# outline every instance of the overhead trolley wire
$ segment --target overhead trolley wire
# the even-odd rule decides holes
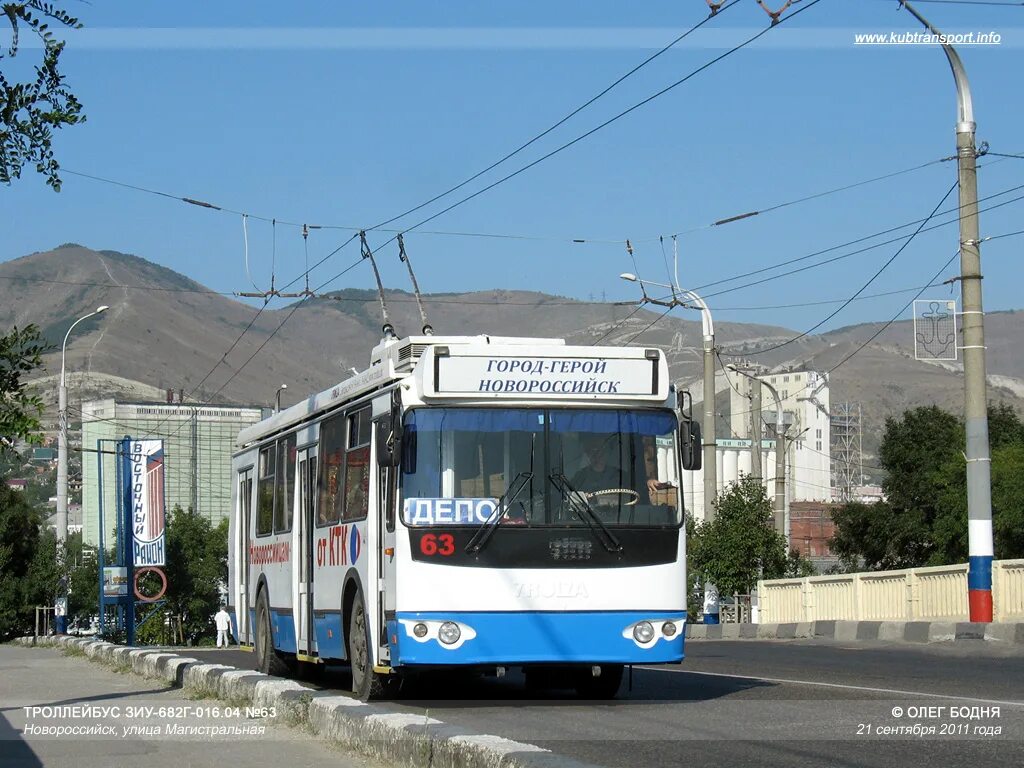
[[[870,344],[897,321],[928,288],[935,286],[935,282],[953,262],[959,254],[959,248],[942,266],[933,276],[928,284],[921,287],[913,298],[905,304],[869,338],[857,346],[854,350],[824,372],[828,376],[865,349]],[[994,240],[1012,236],[1024,235],[1024,230],[1015,232],[1005,233],[998,235],[983,237],[982,241]],[[792,393],[787,397],[780,398],[783,401],[792,400],[805,390],[801,389]],[[723,353],[730,357],[737,357],[741,358],[748,355],[734,355]],[[743,415],[749,411],[734,414]]]
[[[804,261],[837,250],[864,242],[926,222],[928,219],[916,219],[833,246],[801,256],[786,260],[728,277],[719,279],[695,286],[693,290],[697,291],[723,284],[750,277]],[[1024,190],[1024,183],[978,199],[979,203],[994,199],[1017,191]],[[959,205],[939,212],[932,218],[943,217],[952,213],[959,215],[960,207]],[[927,231],[956,222],[958,218],[923,230]],[[896,242],[906,236],[902,236],[870,247]],[[999,206],[991,206],[982,210],[990,210]],[[1016,198],[1008,202],[1014,202],[1021,198]],[[748,285],[756,285],[760,283],[752,283]]]
[[[379,229],[444,198],[501,165],[549,134],[607,94],[623,82],[671,49],[720,14],[737,4],[739,0],[732,1],[715,8],[703,19],[628,71],[598,93],[574,109],[543,131],[528,140],[496,161],[450,188],[419,204],[372,227],[367,227],[367,231]]]
[[[887,245],[910,239],[916,234],[925,233],[953,225],[958,223],[957,218],[949,221],[922,228],[919,233],[903,235],[873,244],[850,252],[801,267],[737,286],[726,288],[712,293],[702,294],[703,298],[707,299],[741,290],[759,285],[843,260],[878,248]],[[1024,200],[1024,194],[1006,201],[979,209],[977,213],[994,210]],[[836,250],[831,248],[827,251]]]
[[[772,25],[711,59],[675,82],[639,101],[582,134],[556,147],[552,151],[479,189],[411,226],[404,231],[411,231],[449,212],[523,173],[562,152],[639,109],[643,106],[673,90],[719,62],[763,37],[777,25]],[[810,9],[822,0],[812,0],[807,4],[781,19],[780,24]]]
[[[838,314],[870,286],[899,256],[913,241],[922,230],[925,224],[934,216],[945,201],[959,185],[959,181],[955,181],[949,188],[927,217],[910,236],[876,272],[845,302],[812,327],[785,341],[750,353],[746,356],[762,354],[782,348],[805,337],[819,328]]]
[[[711,223],[675,232],[669,235],[655,235],[632,239],[636,243],[651,243],[664,236],[678,236],[705,230],[755,216],[764,214],[852,189],[896,177],[952,160],[956,156],[940,158],[881,175],[821,191],[745,213],[720,218]],[[562,235],[541,235],[525,233],[482,232],[474,231],[418,229],[418,234],[436,236],[515,240],[577,244],[621,245],[623,238],[617,238]],[[408,230],[380,227],[363,228],[354,225],[332,224],[303,224],[274,217],[260,215],[211,204],[201,204],[206,209],[269,223],[276,221],[276,225],[320,230],[373,231],[388,234],[404,233]],[[61,169],[65,172],[95,181],[159,196],[180,202],[187,200],[194,204],[201,202],[173,194],[147,188],[100,176]],[[987,152],[1002,158],[1024,158],[1024,155],[1013,155]],[[1000,161],[978,165],[979,169],[995,163]],[[247,239],[247,231],[243,229],[243,236]]]
[[[769,282],[840,261],[884,246],[906,240],[913,236],[908,234],[886,240],[846,253],[792,270],[751,282],[714,292],[702,294],[702,298],[707,299]],[[772,270],[869,240],[916,224],[924,225],[928,218],[913,221],[805,255],[743,274],[698,286],[694,290],[700,291],[704,288]],[[608,337],[640,311],[645,305],[642,300],[633,311],[610,327],[594,344],[599,343]],[[978,209],[977,214],[992,210],[1024,200],[1024,194],[1006,201]],[[979,202],[1024,189],[1024,184],[979,199]],[[957,223],[957,219],[922,228],[917,234],[927,232]],[[958,206],[936,215],[960,211]],[[837,301],[821,302],[829,304],[846,302],[850,299],[842,299]],[[730,308],[711,306],[712,310],[725,311]],[[813,306],[812,302],[794,306]],[[791,308],[784,305],[766,308]],[[672,296],[665,296],[666,301]]]
[[[673,83],[603,122],[597,126],[529,163],[513,172],[493,182],[409,227],[404,229],[402,234],[414,230],[498,186],[594,134],[604,128],[688,81],[703,71],[754,42],[775,27],[774,23],[723,53],[713,58]],[[822,0],[812,0],[807,4],[781,20],[788,20],[818,4]],[[294,307],[268,339],[274,336],[308,297],[303,297]],[[329,258],[353,239],[355,235],[314,265],[314,269]],[[358,260],[321,286],[328,284],[358,264]],[[263,347],[262,346],[231,376],[231,381]],[[286,288],[301,279],[301,275],[285,286]],[[397,234],[383,244],[386,245],[397,239]]]

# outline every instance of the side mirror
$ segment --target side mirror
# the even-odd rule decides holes
[[[685,419],[681,422],[679,435],[681,460],[683,469],[693,471],[700,470],[702,466],[702,436],[700,423],[691,419]]]
[[[401,461],[402,424],[399,412],[397,408],[375,421],[377,454],[378,465],[384,467],[398,467]]]

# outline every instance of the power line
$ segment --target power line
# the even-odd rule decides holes
[[[1024,2],[1019,1],[979,0],[915,0],[916,2],[923,3],[957,5],[983,6],[998,7],[1020,7],[1024,6]]]
[[[804,255],[746,272],[719,279],[696,286],[693,290],[698,291],[760,274],[807,260],[837,250],[862,243],[918,224],[925,223],[928,219],[916,219],[833,246]],[[1024,189],[1024,185],[1018,185],[984,197],[979,199],[979,203],[997,198],[1010,193]],[[943,217],[954,212],[958,217],[961,209],[959,205],[937,213],[935,217]],[[878,247],[885,244],[896,242],[906,236],[902,236],[870,247]],[[939,226],[959,221],[955,219]],[[755,285],[760,283],[750,283]]]
[[[876,339],[882,333],[887,329],[921,296],[928,286],[925,286],[918,291],[912,299],[901,307],[895,315],[891,318],[869,338],[861,344],[852,352],[829,369],[828,374],[830,374],[848,361]],[[930,282],[937,280],[949,265],[956,259],[960,252],[959,248],[950,258],[936,273]]]
[[[597,94],[573,110],[546,129],[485,168],[428,200],[382,222],[376,226],[367,228],[369,230],[374,230],[392,223],[441,199],[460,189],[504,163],[552,132],[583,110],[604,96],[634,74],[649,64],[706,24],[718,14],[736,5],[739,0],[733,0],[722,7],[717,9],[662,48],[621,76]]]
[[[669,306],[667,309],[656,317],[646,326],[640,331],[633,335],[625,344],[629,344],[635,341],[640,336],[647,332],[649,330],[662,319],[667,316],[673,307]]]
[[[959,249],[933,276],[927,285],[923,286],[913,298],[901,307],[897,313],[866,341],[860,344],[856,349],[830,368],[824,372],[826,376],[832,373],[862,351],[883,332],[898,320],[900,316],[910,308],[915,300],[919,298],[927,288],[932,287],[936,281],[955,259],[959,253]],[[993,240],[1018,235],[1024,235],[1024,230],[1002,234],[985,238],[985,240]],[[783,402],[798,397],[801,392],[806,388],[794,391],[790,396],[780,398]],[[743,355],[726,355],[730,357],[743,357]],[[747,411],[734,415],[742,415],[751,411]]]
[[[414,230],[504,183],[580,142],[636,110],[685,83],[700,73],[759,39],[778,25],[773,24],[719,55],[709,60],[680,79],[604,121],[595,127],[525,165],[451,204],[439,211],[407,228],[406,232]],[[822,0],[813,0],[779,21],[784,22],[808,10]]]
[[[847,298],[834,299],[809,302],[801,302],[786,304],[739,307],[715,307],[715,312],[734,311],[759,311],[813,307],[843,303]],[[891,291],[859,296],[854,300],[861,301],[913,292],[923,288],[935,287],[943,283],[932,283],[922,286],[915,286]]]
[[[289,312],[279,324],[264,341],[227,380],[221,386],[212,397],[215,397],[223,391],[228,385],[265,347],[276,335],[309,297],[305,296],[294,304]],[[328,283],[332,282],[345,274],[363,261],[363,257],[354,262],[339,273],[313,291],[315,293]]]
[[[859,249],[792,270],[751,282],[703,295],[706,300],[710,298],[749,288],[843,260],[884,246],[906,240],[915,236],[911,234],[893,238]],[[994,210],[1024,200],[1024,194],[1006,201],[983,208],[978,209],[977,213]],[[919,234],[936,230],[958,223],[957,218],[952,220],[921,229]],[[845,246],[837,246],[818,253],[823,253],[835,250]]]
[[[703,295],[704,300],[718,296],[752,287],[823,266],[891,244],[910,239],[915,235],[902,235],[802,267],[738,286]],[[802,256],[752,271],[745,275],[752,275],[770,271],[779,267],[799,262],[875,238],[882,235],[903,229],[914,224],[924,225],[928,219],[917,220]],[[643,308],[644,304],[642,301],[633,311],[610,327],[594,344],[600,343]],[[978,213],[992,210],[1024,199],[1023,195],[994,205],[978,209]],[[957,223],[957,219],[920,229],[917,234],[927,232]],[[1024,188],[1024,184],[980,199],[987,200]],[[743,276],[737,276],[698,286],[695,290],[738,279]],[[823,302],[827,304],[849,302],[850,298],[837,301]],[[959,207],[944,212],[938,215],[959,211]],[[815,303],[808,303],[800,306],[813,306]],[[790,308],[784,305],[778,308]]]
[[[914,232],[876,272],[857,291],[853,296],[815,325],[792,338],[780,343],[749,353],[751,355],[758,355],[784,347],[808,335],[819,328],[838,314],[844,309],[885,271],[910,244],[921,231],[925,223],[933,217],[948,197],[958,187],[959,182],[955,181],[932,210],[931,214],[918,227]]]
[[[670,237],[701,231],[777,210],[910,173],[951,160],[956,157],[945,157],[789,200],[750,212],[722,217],[711,223],[672,233]],[[513,240],[575,244],[621,245],[623,238],[616,238],[562,235],[541,235],[526,233],[510,233],[455,230],[433,230],[417,229],[418,234],[436,236]],[[199,207],[213,211],[279,225],[312,230],[373,231],[389,234],[403,233],[408,230],[380,227],[364,228],[348,224],[305,224],[280,218],[266,216],[212,204],[203,204]],[[106,177],[61,169],[67,173],[99,182],[177,201],[192,200],[175,194],[140,186]],[[637,243],[655,242],[659,236],[650,236],[633,240]],[[990,153],[1005,158],[1024,156]],[[977,166],[981,168],[995,163],[988,163]],[[199,201],[193,201],[193,205],[199,205]]]

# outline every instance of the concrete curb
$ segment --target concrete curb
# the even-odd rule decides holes
[[[17,638],[13,642],[20,645],[54,647],[84,654],[88,659],[168,683],[198,696],[219,698],[240,706],[274,707],[277,721],[296,726],[372,758],[407,768],[594,768],[598,767],[556,754],[545,748],[492,735],[471,733],[424,715],[389,709],[386,704],[367,704],[351,698],[309,688],[296,682],[219,664],[211,664],[165,651],[130,648],[92,639],[61,636],[41,638]]]
[[[831,620],[811,622],[758,624],[686,624],[686,638],[694,640],[784,639],[823,639],[849,642],[872,640],[912,643],[983,641],[1024,646],[1024,623],[995,623],[904,621],[854,621]]]

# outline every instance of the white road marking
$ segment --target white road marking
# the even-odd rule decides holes
[[[744,675],[699,671],[684,669],[673,669],[649,667],[643,667],[646,671],[675,673],[767,682],[799,685],[888,694],[903,696],[917,696],[952,700],[962,702],[1002,705],[1018,707],[1024,707],[1024,701],[1011,701],[987,699],[936,693],[844,684]]]

